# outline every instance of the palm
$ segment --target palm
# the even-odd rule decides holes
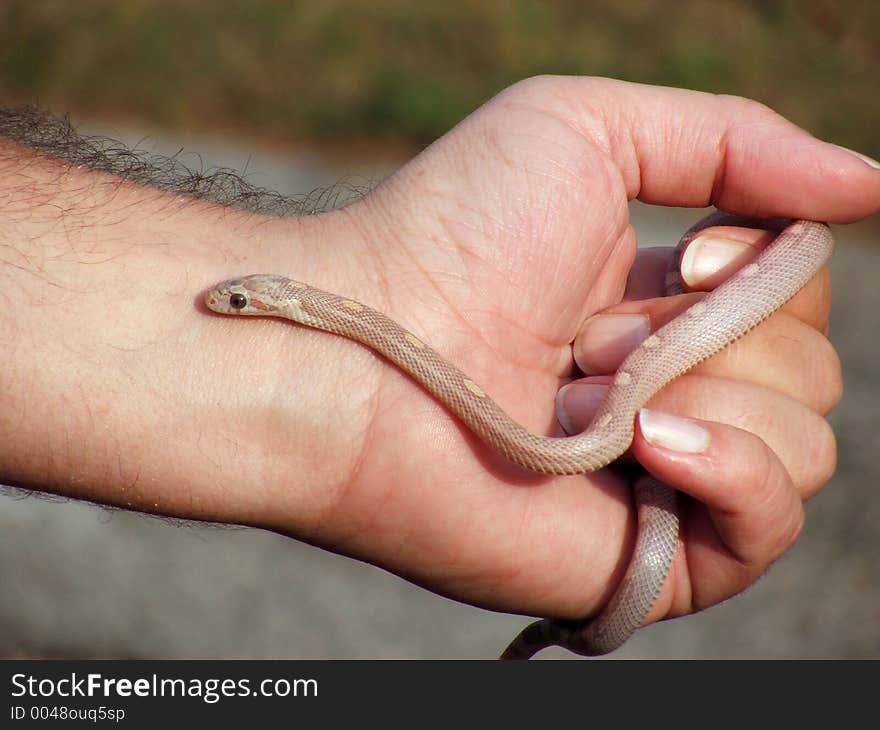
[[[520,423],[541,434],[555,429],[554,398],[562,379],[572,372],[570,343],[587,315],[619,299],[634,249],[621,182],[614,182],[612,164],[589,140],[562,124],[543,118],[542,127],[558,130],[555,138],[536,138],[528,132],[540,111],[524,107],[511,114],[501,99],[490,104],[376,191],[384,206],[404,212],[416,209],[407,199],[420,201],[417,211],[393,219],[393,230],[408,232],[397,236],[394,255],[406,265],[383,265],[391,293],[390,314],[462,368]],[[583,477],[552,480],[523,473],[490,452],[407,378],[389,371],[386,380],[396,393],[382,389],[382,398],[399,406],[382,411],[372,424],[371,442],[393,444],[402,458],[392,481],[379,463],[364,464],[357,487],[375,504],[377,491],[384,493],[382,523],[396,526],[389,553],[372,557],[436,588],[478,602],[504,604],[527,593],[537,594],[564,585],[564,556],[542,554],[542,544],[521,545],[518,527],[523,520],[542,519],[534,509],[555,512],[547,528],[570,532],[572,555],[589,551],[596,561],[596,588],[600,591],[615,565],[626,527],[626,504],[599,489],[585,489]],[[526,552],[538,568],[522,571],[532,577],[547,575],[546,585],[524,591],[510,575]],[[587,500],[596,525],[559,522],[570,504]],[[467,166],[443,169],[447,151],[458,144],[472,147],[456,157],[468,160]],[[606,473],[597,479],[618,493],[623,484]],[[432,519],[436,514],[449,515],[455,524]],[[450,531],[462,537],[454,546],[448,539]],[[348,549],[361,552],[356,538]],[[493,118],[504,113],[503,126]]]

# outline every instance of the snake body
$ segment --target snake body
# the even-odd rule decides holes
[[[474,381],[421,340],[385,315],[359,302],[277,275],[253,275],[224,281],[206,293],[206,306],[219,313],[279,317],[352,339],[376,351],[403,370],[441,402],[487,444],[521,466],[540,473],[562,475],[588,473],[606,466],[626,451],[633,438],[635,416],[648,400],[670,381],[746,333],[785,303],[820,269],[832,251],[833,240],[827,225],[800,220],[788,222],[757,258],[708,295],[650,336],[624,360],[590,426],[579,435],[559,438],[535,435],[518,424]],[[675,490],[647,476],[635,484],[639,524],[637,542],[630,565],[614,595],[599,615],[586,623],[546,619],[529,625],[511,644],[501,658],[528,658],[546,646],[559,645],[584,655],[604,654],[618,648],[641,625],[664,583],[676,549],[678,529]],[[716,225],[758,226],[762,223],[718,212],[703,219],[686,233],[679,244],[680,251],[703,229]],[[667,294],[682,292],[680,280],[674,275],[667,281]]]

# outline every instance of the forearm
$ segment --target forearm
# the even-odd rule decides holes
[[[329,411],[338,403],[339,371],[327,366],[340,344],[329,338],[316,347],[292,347],[289,328],[275,321],[244,328],[209,314],[199,303],[200,292],[225,276],[296,264],[304,278],[314,271],[343,288],[351,281],[339,255],[328,263],[320,252],[338,250],[333,242],[353,239],[343,216],[280,219],[266,218],[161,191],[39,155],[7,141],[0,144],[0,247],[3,307],[0,322],[6,357],[0,429],[0,481],[160,514],[256,524],[305,531],[333,504],[334,493],[347,480],[350,461],[329,454],[354,454],[367,423],[347,399],[337,415]],[[359,387],[369,395],[370,368]]]

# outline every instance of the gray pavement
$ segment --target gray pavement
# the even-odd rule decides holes
[[[27,497],[10,490],[0,497],[0,657],[207,658],[492,658],[526,622],[522,617],[495,614],[438,597],[379,569],[266,532],[250,529],[187,525],[70,502]],[[832,263],[835,296],[832,338],[845,365],[845,398],[831,418],[840,446],[839,468],[831,484],[808,505],[808,525],[798,545],[745,594],[696,616],[663,623],[642,631],[615,655],[619,658],[880,658],[880,457],[880,396],[878,319],[880,315],[880,248],[866,227],[836,230],[840,244]],[[352,172],[308,155],[284,159],[268,152],[251,155],[219,142],[182,140],[185,147],[201,152],[206,166],[217,164],[249,170],[254,183],[301,194]],[[633,213],[641,238],[651,243],[671,242],[698,214],[635,206]],[[381,176],[388,168],[378,164],[353,171],[368,178]],[[161,140],[155,149],[176,151],[181,140]],[[550,650],[542,656],[564,658],[568,654]]]

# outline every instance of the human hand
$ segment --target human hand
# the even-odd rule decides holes
[[[710,204],[748,214],[847,221],[877,209],[878,173],[847,153],[816,140],[752,102],[599,80],[538,78],[506,91],[382,185],[363,204],[387,223],[369,236],[387,295],[386,310],[457,363],[520,422],[541,433],[551,425],[554,390],[572,374],[568,345],[588,318],[599,311],[649,315],[649,329],[636,322],[641,338],[692,303],[694,296],[617,304],[635,248],[625,202],[634,196],[653,203],[690,206]],[[608,598],[627,562],[634,528],[626,479],[607,470],[585,477],[547,479],[524,476],[457,428],[434,403],[376,410],[369,439],[376,449],[359,463],[357,485],[334,518],[351,537],[341,546],[443,592],[485,605],[572,618],[592,613]],[[840,376],[836,356],[825,338],[830,295],[825,271],[779,313],[751,335],[666,388],[652,402],[652,408],[705,420],[712,447],[698,456],[666,451],[637,434],[633,451],[657,476],[698,499],[684,512],[681,551],[652,618],[696,611],[742,590],[794,541],[803,521],[801,503],[827,481],[834,467],[834,439],[822,416],[840,397]],[[592,319],[577,340],[577,353],[591,372],[612,372],[634,340],[589,339],[598,319]],[[577,394],[596,387],[568,389],[569,419],[579,430],[588,424],[596,398]],[[384,394],[391,402],[418,403],[412,384],[396,373]],[[662,278],[637,270],[632,282],[640,297],[659,295]],[[748,248],[762,237],[748,228],[715,232]],[[395,453],[391,482],[383,443]],[[796,159],[811,159],[811,168],[790,169]],[[381,489],[383,512],[372,508]]]

